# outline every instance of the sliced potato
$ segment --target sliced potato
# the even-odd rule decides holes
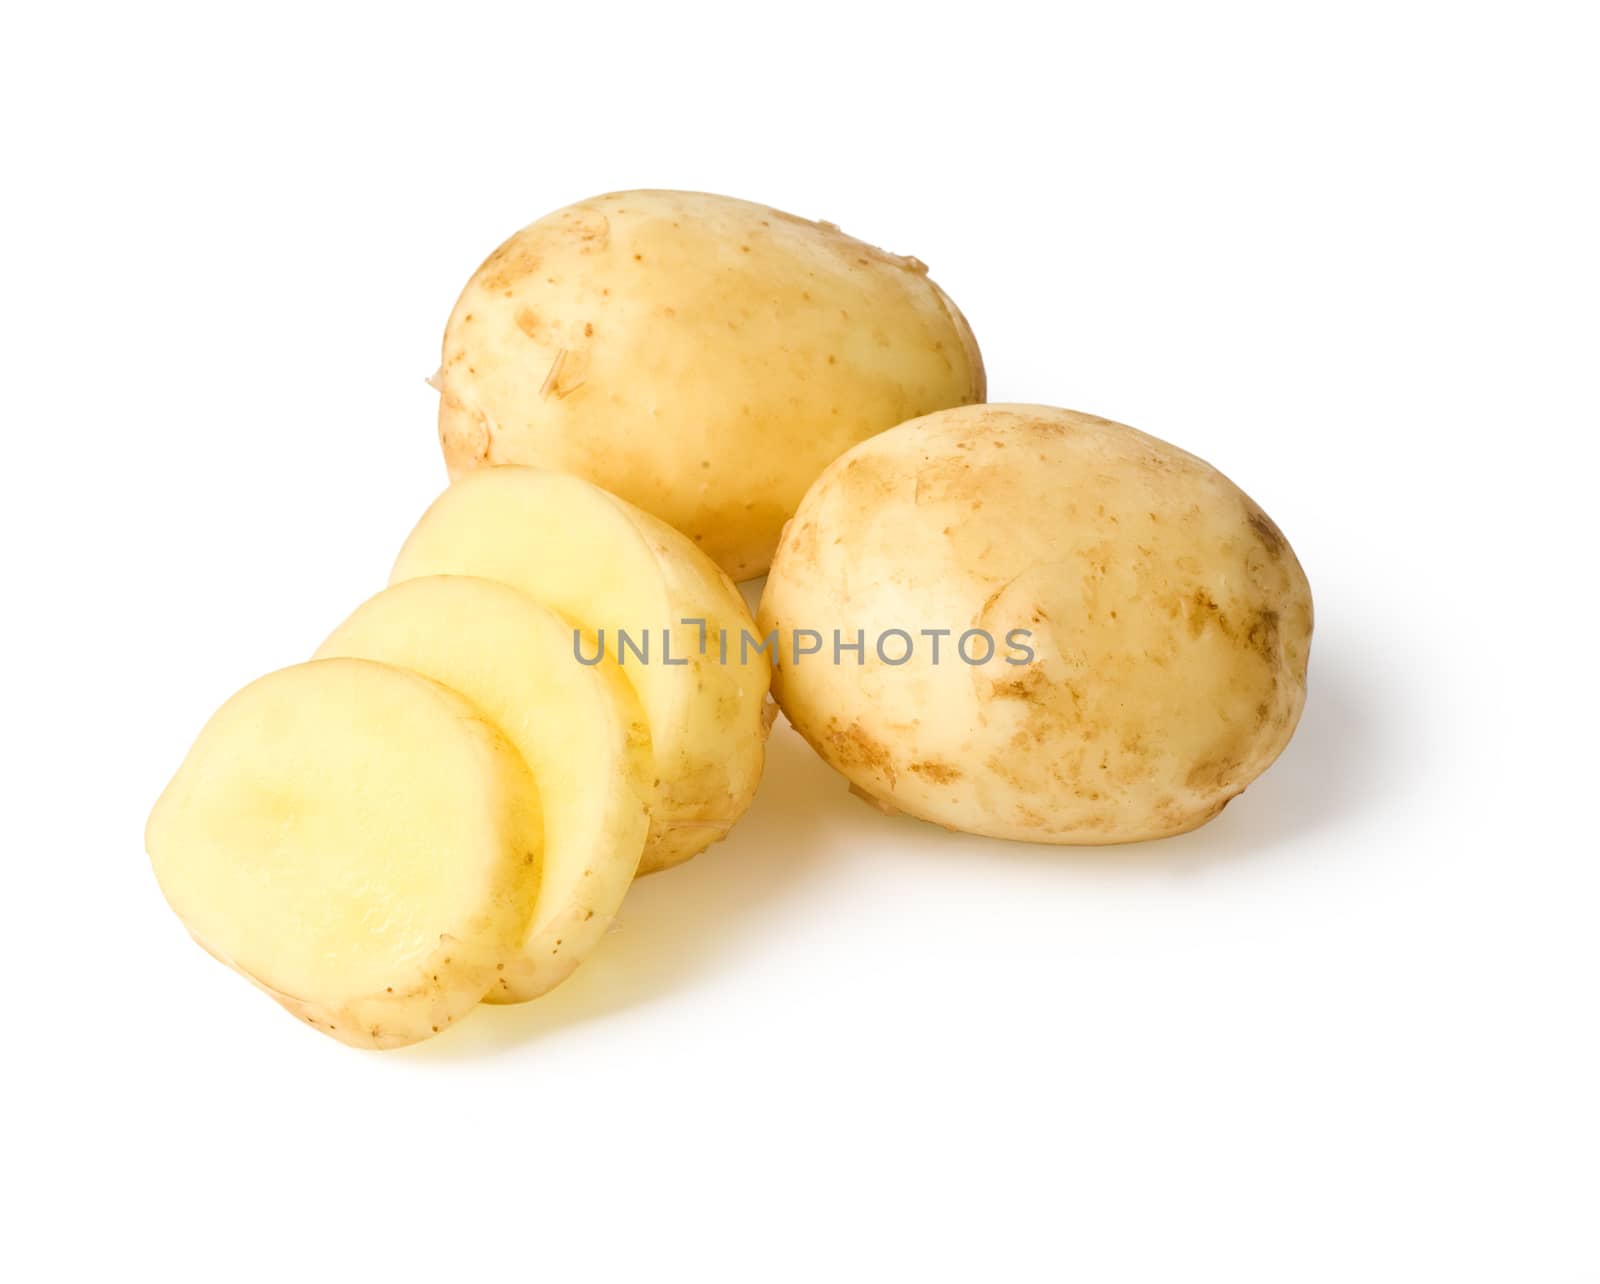
[[[470,473],[453,484],[424,515],[399,555],[390,584],[435,574],[479,576],[508,583],[576,623],[617,658],[645,713],[654,749],[657,780],[641,874],[686,860],[724,835],[753,798],[763,762],[770,666],[765,652],[740,645],[742,631],[755,632],[747,607],[730,580],[684,536],[635,507],[576,477],[533,468],[501,467]],[[648,659],[624,645],[619,629],[637,645],[648,637]],[[719,642],[728,639],[726,663]]]
[[[318,657],[353,656],[410,668],[463,694],[501,728],[526,761],[540,790],[545,826],[543,874],[531,922],[519,956],[508,963],[487,996],[489,1001],[515,1002],[537,997],[567,977],[605,933],[633,877],[645,842],[654,771],[647,726],[634,693],[613,660],[586,667],[573,654],[573,625],[515,589],[489,579],[437,575],[399,583],[366,602],[319,648]]]
[[[284,669],[256,681],[231,698],[208,723],[150,815],[145,841],[164,895],[198,942],[314,1027],[357,1047],[392,1048],[430,1037],[472,1008],[487,993],[502,966],[517,956],[537,894],[543,824],[534,780],[513,745],[466,699],[415,673],[362,660],[328,659]]]

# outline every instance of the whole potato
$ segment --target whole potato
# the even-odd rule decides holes
[[[438,376],[440,443],[452,478],[486,464],[531,464],[581,475],[684,531],[735,580],[764,574],[784,522],[823,467],[853,444],[913,416],[984,399],[985,381],[980,354],[966,321],[917,260],[885,253],[836,229],[746,201],[692,192],[634,191],[601,196],[555,211],[508,239],[476,270],[449,318]]]
[[[760,607],[760,628],[780,632],[773,693],[793,726],[861,792],[884,805],[956,829],[1006,838],[1065,844],[1120,843],[1177,834],[1206,822],[1271,764],[1289,741],[1303,706],[1312,617],[1310,586],[1285,537],[1261,509],[1214,467],[1162,441],[1097,417],[1042,406],[986,405],[937,412],[874,437],[837,459],[811,487],[780,543]]]

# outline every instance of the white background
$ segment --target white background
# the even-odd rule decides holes
[[[1595,44],[1578,4],[762,6],[302,7],[27,6],[5,18],[3,264],[7,1026],[3,1273],[12,1278],[384,1278],[932,1280],[1543,1281],[1600,1280],[1600,1078],[1595,653],[1597,252]],[[307,1031],[195,948],[160,899],[140,846],[145,813],[211,709],[244,681],[305,656],[384,576],[401,539],[443,482],[427,376],[454,296],[482,255],[518,226],[574,198],[633,185],[715,190],[766,201],[926,260],[975,325],[996,399],[1049,401],[1130,422],[1214,461],[1288,532],[1314,584],[1318,618],[1307,713],[1284,759],[1202,832],[1142,848],[1073,852],[960,837],[872,812],[780,725],[761,796],[733,837],[684,869],[640,883],[603,950],[560,992],[399,1054],[360,1054]]]

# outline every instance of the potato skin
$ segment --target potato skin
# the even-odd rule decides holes
[[[759,649],[743,659],[738,652],[739,636],[754,624],[742,597],[727,575],[705,557],[698,556],[683,535],[656,517],[612,498],[655,556],[672,602],[678,604],[675,651],[689,661],[683,670],[694,691],[684,701],[678,730],[679,763],[698,760],[698,768],[658,781],[660,792],[638,872],[640,876],[675,867],[724,838],[752,803],[764,769],[766,740],[775,710],[768,698],[771,671],[767,655]],[[683,623],[685,619],[703,620],[708,638],[729,638],[730,660],[724,663],[697,648],[699,626]]]
[[[1303,707],[1313,612],[1309,584],[1285,537],[1257,505],[1212,466],[1164,442],[1108,420],[1044,406],[988,405],[943,411],[876,436],[835,461],[811,488],[780,543],[762,600],[759,627],[781,632],[773,692],[792,725],[861,792],[885,806],[961,831],[1059,845],[1123,843],[1180,833],[1206,822],[1271,764],[1288,742]],[[791,659],[794,629],[866,634],[865,664],[827,654]],[[904,666],[885,665],[874,653],[874,638],[898,628],[924,643]],[[983,629],[997,642],[994,660],[974,667],[950,655],[960,633]],[[933,664],[922,629],[950,629],[939,664]],[[1030,630],[1031,663],[1005,642],[1012,629]]]
[[[448,322],[438,376],[440,441],[452,479],[483,465],[519,462],[582,475],[686,533],[736,581],[765,573],[783,524],[821,469],[851,445],[909,418],[985,398],[984,369],[971,329],[919,261],[886,253],[838,231],[758,204],[694,192],[632,191],[599,196],[556,211],[514,235],[490,255],[468,282]]]

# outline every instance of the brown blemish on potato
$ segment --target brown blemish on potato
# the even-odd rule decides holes
[[[1271,663],[1277,659],[1279,648],[1279,613],[1271,609],[1262,609],[1257,611],[1246,635],[1247,644],[1265,660]]]
[[[477,271],[484,288],[488,290],[504,290],[535,271],[540,261],[525,235],[519,233],[492,252]]]
[[[524,335],[533,340],[538,341],[544,337],[544,327],[535,313],[529,308],[525,306],[518,309],[514,316],[514,322],[516,326]]]
[[[1053,828],[1047,818],[1042,814],[1025,803],[1017,803],[1014,812],[1016,823],[1026,828],[1041,830]]]
[[[1190,636],[1194,638],[1200,637],[1208,625],[1215,625],[1226,635],[1231,635],[1225,615],[1211,594],[1201,589],[1197,589],[1188,597],[1186,612]]]
[[[1015,678],[992,682],[990,689],[991,697],[997,699],[1015,699],[1033,702],[1040,701],[1042,690],[1050,682],[1041,669],[1031,668]]]
[[[486,413],[468,407],[452,394],[442,391],[439,421],[439,435],[444,456],[453,468],[461,465],[475,467],[488,459],[493,436],[493,427]]]
[[[831,757],[841,768],[858,767],[884,775],[892,788],[896,779],[890,752],[887,747],[873,737],[856,721],[846,728],[829,730],[827,739],[832,751]]]
[[[1199,791],[1208,791],[1222,786],[1237,764],[1230,758],[1206,759],[1195,765],[1186,776],[1185,783],[1189,788]]]
[[[934,760],[911,763],[910,771],[938,784],[948,784],[963,777],[963,771],[951,764]]]
[[[818,552],[817,527],[814,521],[808,519],[794,524],[790,537],[785,541],[789,547],[789,555],[802,559],[802,564],[810,564],[816,560]]]
[[[607,216],[597,211],[570,209],[562,213],[562,222],[566,231],[579,242],[579,253],[588,255],[600,252],[608,246],[610,228]]]
[[[1277,558],[1282,556],[1287,546],[1287,541],[1281,531],[1266,513],[1252,505],[1247,511],[1247,522],[1270,556]]]

